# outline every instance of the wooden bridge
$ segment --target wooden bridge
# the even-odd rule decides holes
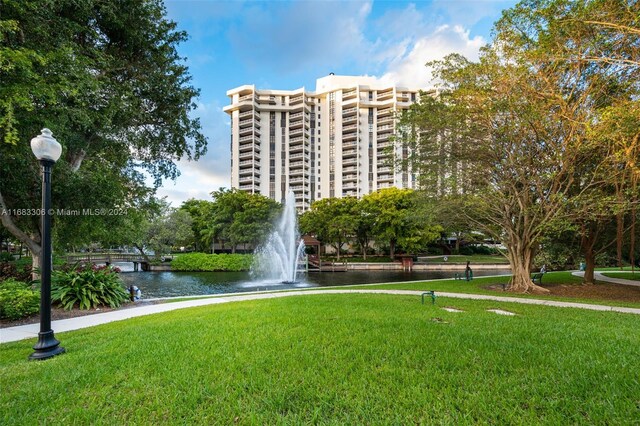
[[[66,262],[71,264],[78,263],[92,263],[94,264],[103,263],[108,265],[117,262],[132,262],[134,265],[134,271],[138,271],[139,264],[145,271],[148,267],[148,260],[145,256],[138,254],[110,253],[89,253],[83,254],[66,255]]]
[[[327,261],[321,261],[317,255],[307,255],[308,267],[308,272],[345,272],[348,270],[348,266],[346,262],[340,263],[331,262]]]

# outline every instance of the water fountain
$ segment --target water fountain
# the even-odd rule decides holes
[[[266,283],[278,284],[283,283],[288,284],[297,283],[298,265],[304,254],[304,244],[299,235],[297,223],[297,215],[295,207],[295,195],[291,190],[287,195],[282,213],[275,229],[269,236],[264,244],[256,250],[256,256],[252,270],[252,275]]]

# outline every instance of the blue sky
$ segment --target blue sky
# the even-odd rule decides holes
[[[427,61],[440,58],[455,51],[475,60],[481,46],[489,42],[492,24],[500,17],[503,10],[513,6],[517,2],[500,0],[365,1],[361,0],[253,1],[206,0],[164,0],[168,17],[189,34],[189,40],[180,45],[179,52],[189,67],[193,85],[201,90],[194,115],[200,118],[204,134],[209,138],[208,153],[197,162],[179,162],[181,176],[175,181],[166,181],[158,192],[176,207],[189,198],[210,199],[210,192],[230,185],[229,118],[221,109],[229,103],[225,91],[246,84],[254,84],[259,89],[292,90],[302,87],[315,91],[315,80],[332,72],[339,75],[368,75],[408,87],[427,88],[430,82],[430,72],[424,65]]]

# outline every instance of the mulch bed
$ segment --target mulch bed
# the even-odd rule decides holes
[[[609,283],[600,283],[596,284],[558,284],[544,285],[542,286],[550,291],[549,295],[575,298],[580,299],[592,299],[602,301],[610,300],[613,301],[636,302],[640,303],[640,287]],[[493,285],[485,288],[503,293],[502,285]]]

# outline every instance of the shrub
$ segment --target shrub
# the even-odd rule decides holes
[[[9,262],[14,260],[14,259],[13,255],[9,252],[0,252],[0,262]]]
[[[217,254],[191,253],[181,255],[173,259],[171,266],[172,270],[177,271],[246,271],[250,270],[253,259],[253,255],[245,254]]]
[[[0,281],[7,279],[14,279],[18,281],[30,281],[32,268],[30,264],[24,265],[18,264],[15,262],[0,262]]]
[[[88,309],[95,308],[101,305],[108,306],[115,308],[119,306],[128,299],[129,295],[125,289],[122,281],[114,269],[107,267],[90,266],[68,271],[59,271],[54,273],[52,284],[52,302],[57,302],[68,311],[77,305],[81,309]]]
[[[16,320],[22,318],[35,314],[39,311],[40,292],[32,289],[28,284],[11,279],[0,282],[0,319]]]

